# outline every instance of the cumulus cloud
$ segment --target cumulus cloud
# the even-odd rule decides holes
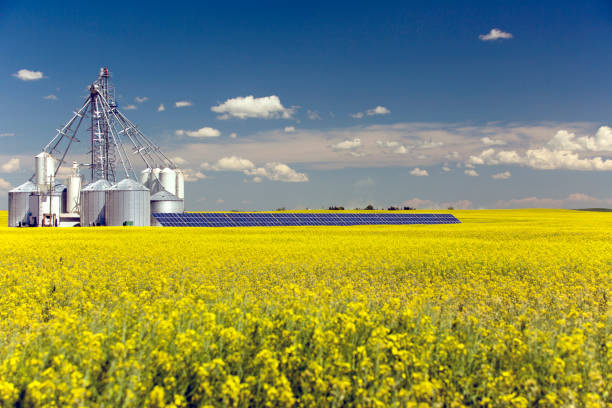
[[[366,114],[369,116],[376,115],[386,115],[391,113],[391,112],[388,108],[379,105],[372,109],[367,110]]]
[[[204,127],[197,130],[176,130],[175,133],[178,136],[186,136],[196,138],[201,138],[218,137],[222,133],[218,130],[210,127]]]
[[[295,111],[295,108],[286,108],[282,105],[278,96],[274,95],[257,98],[250,95],[245,97],[238,97],[229,99],[217,106],[211,107],[211,111],[222,114],[217,118],[225,120],[232,117],[241,119],[254,118],[261,118],[268,119],[277,118],[290,119]]]
[[[135,97],[135,101],[138,103],[142,103],[147,101],[150,98],[146,97],[137,97],[139,96]]]
[[[171,160],[176,164],[181,165],[187,163],[187,162],[184,158],[180,157],[175,157]]]
[[[269,162],[259,168],[250,160],[236,156],[230,156],[228,157],[223,157],[213,164],[204,163],[200,166],[204,169],[216,171],[240,171],[244,174],[253,177],[252,181],[259,182],[264,178],[275,181],[290,182],[305,182],[309,180],[306,174],[297,172],[284,163],[276,162]]]
[[[207,177],[205,174],[198,170],[195,170],[187,168],[188,169],[183,169],[184,177],[185,182],[195,182],[202,179],[206,179]]]
[[[578,137],[573,133],[565,130],[559,130],[543,147],[528,149],[522,155],[515,150],[497,151],[492,148],[484,150],[478,155],[471,155],[466,164],[477,165],[518,164],[536,169],[549,170],[562,169],[592,171],[607,171],[612,170],[612,159],[607,159],[600,157],[581,157],[577,152],[583,152],[612,151],[612,129],[607,126],[601,126],[593,137],[586,136]]]
[[[472,177],[476,177],[479,176],[479,173],[473,169],[468,169],[464,171],[465,174]]]
[[[233,133],[230,133],[229,137],[233,139],[236,139],[237,137],[237,133],[235,132],[231,132]]]
[[[362,112],[359,112],[355,113],[350,115],[350,116],[356,119],[360,119],[364,117],[364,113]]]
[[[40,71],[34,71],[26,69],[20,69],[18,72],[13,74],[13,76],[23,81],[30,81],[39,80],[43,78],[44,77],[42,72]]]
[[[56,100],[58,99],[56,95],[52,94],[50,94],[48,95],[43,97],[43,99],[50,100]]]
[[[175,102],[175,107],[177,108],[188,107],[192,106],[192,102],[188,101],[179,101]]]
[[[284,129],[285,132],[290,133],[295,132],[295,130],[296,130],[294,126],[286,126]]]
[[[350,140],[345,140],[332,145],[331,146],[332,150],[337,151],[346,151],[355,149],[361,146],[361,141],[358,137],[354,139]]]
[[[480,40],[485,41],[493,41],[501,39],[510,39],[514,37],[511,33],[505,32],[499,29],[495,28],[492,28],[489,33],[479,35]]]
[[[511,173],[509,171],[505,171],[505,172],[498,173],[491,176],[493,179],[497,179],[504,180],[508,179],[511,177]]]
[[[414,168],[410,173],[411,175],[418,176],[427,176],[429,175],[427,170],[423,169],[421,169],[417,167],[418,168]]]
[[[6,180],[2,178],[0,178],[0,191],[7,191],[11,189],[12,189],[12,187],[11,183]]]
[[[393,153],[400,154],[404,154],[408,153],[408,149],[403,145],[396,141],[389,141],[377,140],[376,143],[379,146],[389,151],[389,150]]]
[[[128,104],[130,105],[127,105],[122,109],[127,110],[136,110],[137,108],[137,106],[133,104]]]
[[[163,103],[159,105],[157,109],[158,113],[159,112],[165,111],[165,107]]]
[[[20,159],[18,158],[12,158],[5,163],[0,166],[3,172],[8,173],[12,173],[20,169]]]
[[[501,145],[505,145],[507,144],[506,142],[502,140],[494,139],[488,137],[484,137],[480,140],[487,146]]]

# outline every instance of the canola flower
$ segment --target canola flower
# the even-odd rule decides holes
[[[188,407],[194,406],[339,407],[583,406],[602,407],[612,404],[612,215],[570,211],[454,211],[464,224],[403,226],[205,228],[146,228],[0,229],[0,406],[117,406]],[[6,226],[6,212],[0,220]]]

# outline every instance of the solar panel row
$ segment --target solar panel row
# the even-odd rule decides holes
[[[447,224],[460,223],[460,221],[451,214],[418,214],[414,213],[396,214],[389,214],[341,213],[337,214],[329,213],[156,213],[152,215],[164,226],[217,227],[256,226],[297,226],[320,225],[348,226],[353,225],[379,225],[383,224],[392,225],[421,224]]]

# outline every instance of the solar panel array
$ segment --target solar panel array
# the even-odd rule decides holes
[[[438,214],[404,213],[397,214],[383,213],[252,213],[154,213],[153,215],[163,226],[182,227],[237,227],[260,226],[310,226],[321,225],[340,226],[363,225],[386,225],[427,224],[453,224],[461,222],[451,214]]]

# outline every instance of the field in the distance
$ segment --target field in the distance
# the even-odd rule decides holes
[[[418,406],[603,406],[612,402],[612,214],[595,212],[542,210],[452,211],[464,223],[453,225],[236,228],[134,228],[0,229],[0,404],[26,406]],[[5,212],[0,213],[0,225],[7,226]]]

